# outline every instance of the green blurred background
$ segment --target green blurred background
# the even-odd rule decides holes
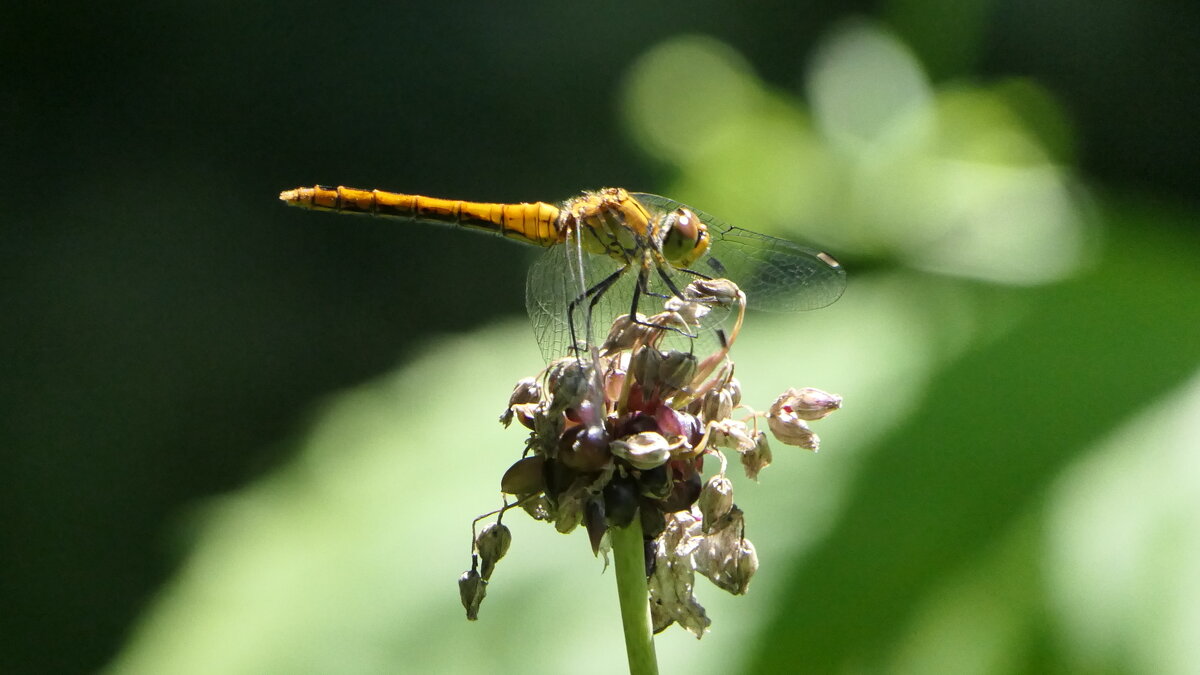
[[[1200,145],[1200,5],[1190,1],[824,2],[796,3],[627,2],[523,8],[497,3],[10,3],[0,26],[0,190],[6,204],[0,248],[2,502],[0,672],[162,673],[619,672],[625,666],[612,583],[580,534],[565,537],[520,515],[478,623],[464,620],[453,581],[468,565],[470,519],[498,504],[498,476],[521,452],[523,433],[494,424],[513,383],[542,366],[523,314],[523,273],[536,252],[480,235],[297,212],[274,199],[280,189],[323,182],[481,200],[555,200],[608,184],[667,194],[744,227],[816,243],[850,269],[850,288],[835,307],[802,316],[753,316],[734,353],[749,403],[762,409],[786,386],[815,386],[845,395],[845,409],[818,425],[824,449],[815,456],[780,448],[760,484],[734,479],[762,565],[747,597],[731,598],[700,579],[696,592],[715,622],[702,642],[673,627],[657,641],[663,672],[1196,672],[1200,651]]]

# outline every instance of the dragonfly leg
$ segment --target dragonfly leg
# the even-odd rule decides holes
[[[665,294],[653,292],[643,287],[640,291],[646,295],[666,300],[672,297],[676,297],[682,300],[685,299],[675,283],[665,272],[661,264],[656,264],[656,269],[658,274],[671,292],[670,294]],[[680,271],[688,273],[700,278],[708,280],[712,278],[688,268],[676,268]]]
[[[673,281],[660,264],[656,264],[655,268],[659,276],[670,290],[673,295],[681,300],[685,300],[681,292]]]
[[[588,289],[570,302],[568,306],[568,327],[571,339],[572,350],[579,356],[579,343],[574,324],[574,316],[579,304],[590,297],[586,319],[587,325],[591,326],[591,314],[600,297],[615,283],[629,267],[625,265]]]
[[[698,336],[673,326],[655,324],[637,320],[637,313],[638,300],[642,294],[662,298],[668,298],[672,296],[649,292],[647,287],[648,279],[648,270],[644,265],[639,272],[632,299],[630,314],[630,320],[634,323],[664,330],[670,330],[690,339],[694,339]],[[673,294],[682,300],[684,299],[682,295],[671,279],[665,273],[662,268],[656,265],[656,270]]]
[[[689,268],[675,268],[679,270],[679,271],[688,273],[698,278],[706,280],[711,280],[715,277],[710,276]]]

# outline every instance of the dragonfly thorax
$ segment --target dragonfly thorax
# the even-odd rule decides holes
[[[625,263],[648,254],[659,254],[673,267],[687,267],[697,260],[709,249],[709,235],[705,223],[690,210],[682,207],[666,213],[651,213],[647,207],[622,188],[606,188],[593,192],[588,192],[567,202],[562,212],[564,229],[577,231],[581,236],[584,247],[590,253],[606,255]]]
[[[587,192],[565,203],[561,218],[564,231],[578,233],[585,249],[591,253],[609,256],[626,263],[634,254],[650,245],[651,217],[644,207],[621,188],[605,188],[594,192]]]

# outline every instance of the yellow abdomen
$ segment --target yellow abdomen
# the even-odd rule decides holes
[[[540,246],[549,246],[560,242],[565,235],[559,225],[560,210],[556,206],[542,202],[512,204],[471,202],[356,188],[315,186],[298,188],[282,192],[279,198],[288,204],[304,208],[387,217],[452,225],[488,231],[509,238]]]

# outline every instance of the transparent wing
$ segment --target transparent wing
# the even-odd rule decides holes
[[[608,256],[580,253],[570,238],[566,243],[549,248],[531,267],[527,278],[526,301],[535,336],[546,361],[572,354],[571,345],[601,345],[609,335],[613,322],[634,312],[650,317],[664,311],[666,302],[696,278],[694,274],[663,267],[661,275],[656,267],[647,263],[643,288],[639,291],[638,282],[642,267],[638,259],[628,266]],[[705,316],[701,325],[684,330],[697,340],[681,332],[666,331],[659,339],[660,347],[686,351],[715,345],[718,339],[713,332],[729,322],[730,310],[714,309]],[[612,282],[601,291],[587,293],[607,281]]]
[[[567,314],[568,305],[577,293],[573,288],[571,269],[563,250],[564,245],[556,245],[545,250],[528,270],[526,288],[526,305],[532,324],[535,338],[545,359],[549,361],[559,355],[563,355],[570,342],[568,333]]]
[[[842,295],[846,284],[845,270],[829,255],[791,242],[731,226],[719,219],[688,206],[708,227],[712,242],[708,253],[693,265],[696,271],[709,276],[726,278],[737,284],[747,296],[747,303],[750,308],[777,311],[813,310],[830,305]],[[643,193],[632,194],[655,215],[666,214],[685,205],[664,197]]]
[[[593,344],[604,339],[614,318],[628,313],[631,288],[624,274],[592,307],[590,299],[579,301],[569,320],[568,313],[572,304],[585,295],[586,291],[621,269],[622,265],[609,257],[592,255],[581,251],[576,236],[570,236],[564,243],[548,248],[531,267],[527,276],[526,303],[537,341],[546,361],[571,354],[573,342]],[[619,308],[617,297],[626,297],[623,313]]]

